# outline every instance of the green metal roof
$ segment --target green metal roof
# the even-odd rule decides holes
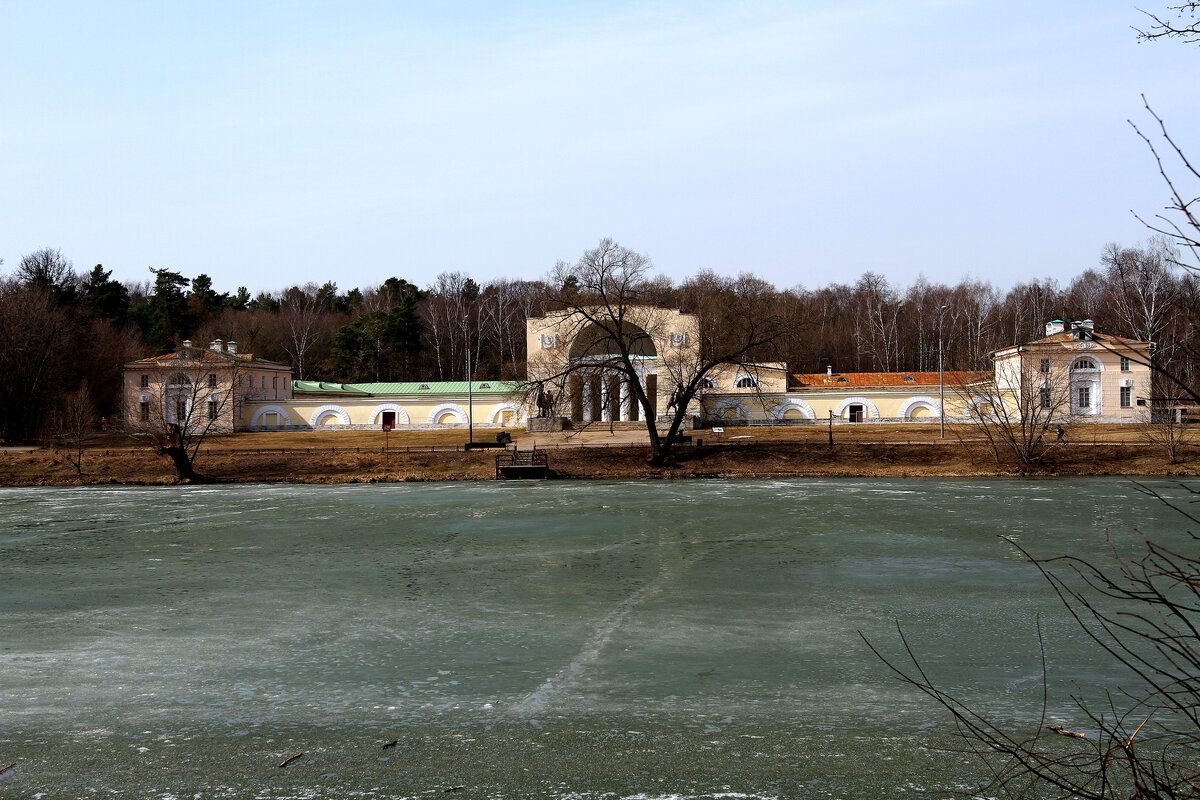
[[[307,393],[361,395],[468,395],[468,385],[467,381],[449,382],[428,381],[424,382],[373,383],[344,384],[340,383],[305,381],[293,381],[293,392]],[[511,394],[522,391],[522,384],[512,381],[476,381],[471,384],[471,392],[483,394]]]

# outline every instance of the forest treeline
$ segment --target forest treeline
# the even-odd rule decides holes
[[[187,338],[201,345],[216,339],[236,341],[241,351],[292,365],[296,379],[359,382],[465,379],[469,349],[473,378],[521,379],[525,371],[525,318],[545,312],[555,290],[541,281],[497,280],[481,284],[462,272],[443,272],[425,289],[396,276],[375,286],[341,289],[335,282],[309,283],[251,296],[245,287],[220,292],[208,275],[186,276],[168,269],[151,269],[151,279],[141,283],[118,282],[102,265],[79,271],[61,251],[49,248],[22,257],[12,270],[0,274],[0,428],[6,441],[28,441],[44,435],[58,408],[85,387],[98,417],[114,417],[120,400],[118,364],[169,350]],[[951,285],[919,278],[909,286],[896,286],[879,273],[867,272],[853,282],[811,289],[766,287],[779,316],[789,320],[792,332],[775,352],[754,355],[788,362],[791,372],[820,372],[830,365],[837,371],[936,371],[940,340],[946,369],[987,369],[992,350],[1041,337],[1047,320],[1093,318],[1099,330],[1157,343],[1155,359],[1190,386],[1199,384],[1191,337],[1200,304],[1200,288],[1193,273],[1180,269],[1170,244],[1161,238],[1133,247],[1107,246],[1095,267],[1065,279],[1049,278],[1017,284],[1006,291],[970,277]],[[704,271],[678,285],[663,277],[654,280],[653,297],[687,311],[716,276]]]

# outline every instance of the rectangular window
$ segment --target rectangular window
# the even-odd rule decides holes
[[[176,403],[176,416],[175,423],[182,424],[186,421],[187,415],[187,406],[185,401],[181,400]]]
[[[1078,408],[1083,409],[1090,408],[1091,405],[1090,400],[1090,387],[1078,387]]]
[[[1130,358],[1126,357],[1120,357],[1120,371],[1126,372],[1130,371]]]
[[[1120,388],[1120,407],[1125,408],[1130,408],[1132,405],[1132,387],[1124,386]]]
[[[1051,396],[1051,390],[1048,388],[1042,388],[1040,391],[1040,407],[1044,409],[1048,409],[1052,407]]]
[[[273,389],[278,389],[278,377],[274,376],[272,380],[273,380]]]
[[[1039,371],[1042,373],[1050,373],[1050,359],[1044,359],[1046,358],[1040,360],[1040,364]]]
[[[144,374],[140,376],[140,388],[149,388],[149,376]]]
[[[150,418],[150,408],[149,403],[144,401],[139,404],[139,413],[140,421],[147,422]]]
[[[208,420],[214,420],[217,418],[218,404],[216,400],[208,400]]]
[[[265,374],[261,379],[261,388],[265,389]]]
[[[211,388],[217,388],[217,376],[214,374],[208,374],[208,386]]]

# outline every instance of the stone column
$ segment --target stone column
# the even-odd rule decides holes
[[[593,377],[588,376],[583,378],[581,387],[582,395],[582,422],[591,422],[595,419],[593,403]]]
[[[630,382],[622,385],[625,393],[624,411],[623,415],[626,420],[631,421],[635,421],[639,418],[637,402],[637,398]]]
[[[601,374],[600,380],[601,421],[609,422],[611,418],[611,410],[610,377],[606,374]]]
[[[571,420],[574,421],[583,421],[582,401],[581,380],[576,374],[568,377],[567,386]]]
[[[618,379],[619,387],[618,421],[625,421],[630,419],[629,412],[629,408],[631,396],[627,380],[623,376]]]

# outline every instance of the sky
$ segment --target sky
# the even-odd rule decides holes
[[[1132,3],[1097,0],[737,2],[409,2],[0,0],[0,271],[10,272],[25,253],[57,247],[83,272],[100,262],[121,281],[151,280],[150,267],[211,276],[217,290],[277,291],[297,283],[335,281],[341,290],[377,285],[392,275],[428,287],[440,272],[462,271],[480,281],[538,278],[608,237],[651,257],[656,271],[679,281],[705,268],[727,276],[749,271],[785,289],[851,282],[870,269],[902,288],[922,276],[937,283],[982,278],[1002,288],[1046,276],[1065,282],[1097,264],[1104,244],[1144,242],[1148,233],[1131,213],[1153,216],[1169,199],[1151,156],[1128,122],[1152,129],[1143,93],[1183,145],[1200,154],[1200,48],[1174,42],[1138,43],[1133,28],[1147,21]],[[1161,12],[1166,0],[1148,0],[1141,6]]]

